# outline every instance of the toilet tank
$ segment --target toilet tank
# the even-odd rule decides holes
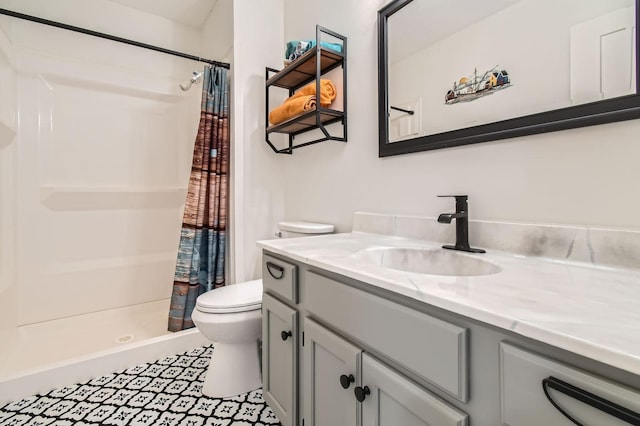
[[[280,238],[291,238],[316,235],[329,234],[334,232],[334,225],[299,221],[284,221],[278,223],[279,231],[276,235]]]

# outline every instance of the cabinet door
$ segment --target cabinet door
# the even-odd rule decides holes
[[[356,402],[353,391],[356,385],[355,381],[358,376],[360,349],[341,338],[309,319],[305,319],[304,332],[304,363],[305,403],[304,412],[305,426],[341,426],[356,425]]]
[[[277,416],[283,426],[292,426],[296,418],[297,400],[298,335],[297,318],[298,312],[264,293],[262,303],[263,325],[262,335],[263,341],[263,354],[262,358],[263,368],[263,393],[264,399]]]
[[[382,364],[376,361],[365,353],[362,357],[362,382],[359,389],[364,398],[362,405],[362,426],[465,426],[469,423],[467,415],[461,412]]]

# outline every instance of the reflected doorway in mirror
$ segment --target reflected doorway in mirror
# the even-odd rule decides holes
[[[634,48],[634,27],[635,23],[633,8],[621,8],[612,12],[578,23],[570,28],[570,97],[573,105],[633,94],[636,86],[635,75],[635,64],[633,60]]]
[[[390,108],[389,113],[390,132],[389,137],[391,142],[417,137],[423,134],[422,129],[422,99],[418,98],[413,100],[396,104]],[[406,110],[412,112],[407,114]]]

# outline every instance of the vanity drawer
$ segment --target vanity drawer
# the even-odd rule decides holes
[[[262,275],[264,291],[279,295],[286,300],[296,304],[298,303],[297,276],[297,265],[283,261],[267,254],[263,254]]]
[[[503,425],[514,426],[537,426],[542,425],[571,426],[575,424],[564,416],[547,398],[543,389],[543,379],[550,379],[552,383],[546,387],[550,397],[557,403],[559,407],[584,425],[612,426],[620,426],[632,424],[640,424],[640,392],[619,384],[524,350],[507,343],[502,343],[500,352],[501,362],[501,416]],[[604,411],[606,405],[611,406],[611,402],[637,414],[636,422],[625,422]],[[596,407],[580,401],[581,398],[592,401]],[[563,391],[558,390],[558,385]]]
[[[305,307],[324,322],[374,350],[448,393],[463,402],[467,402],[468,338],[468,330],[449,323],[412,309],[309,271],[305,271]]]

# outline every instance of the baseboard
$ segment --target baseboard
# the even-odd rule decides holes
[[[196,347],[211,343],[195,328],[134,343],[114,349],[103,351],[87,356],[77,358],[50,366],[24,372],[19,375],[8,378],[0,382],[0,407],[9,402],[21,399],[30,395],[45,393],[57,388],[81,382],[103,375],[174,354],[186,351]]]

